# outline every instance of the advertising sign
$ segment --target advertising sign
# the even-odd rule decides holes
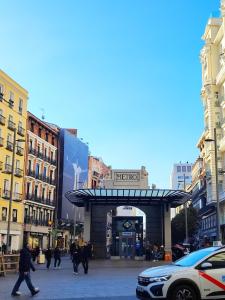
[[[76,220],[76,222],[82,222],[82,211],[71,204],[65,196],[66,192],[73,190],[85,188],[87,187],[88,175],[88,146],[73,134],[65,129],[62,130],[63,138],[64,149],[63,156],[63,163],[62,198],[62,211],[61,218],[66,219]]]

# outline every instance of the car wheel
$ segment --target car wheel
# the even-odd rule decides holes
[[[171,294],[170,300],[198,300],[197,294],[195,290],[192,286],[186,285],[180,285],[175,287]]]

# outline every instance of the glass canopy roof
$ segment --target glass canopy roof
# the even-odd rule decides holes
[[[175,207],[183,204],[187,201],[190,200],[191,194],[180,190],[156,189],[80,189],[78,190],[70,191],[65,194],[66,198],[75,205],[80,207],[85,206],[85,203],[102,204],[116,204],[121,205],[125,204],[134,205],[145,205],[166,203],[171,204],[171,207]]]

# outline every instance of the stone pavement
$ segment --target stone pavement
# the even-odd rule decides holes
[[[68,256],[62,259],[61,269],[57,270],[52,269],[48,271],[45,269],[45,265],[36,265],[36,272],[32,272],[31,275],[32,281],[35,286],[40,288],[40,293],[34,296],[33,299],[38,300],[95,300],[99,299],[104,300],[132,300],[136,299],[135,294],[136,283],[137,277],[140,272],[148,267],[158,265],[163,263],[155,263],[143,261],[122,261],[96,260],[90,261],[89,268],[89,272],[86,276],[83,272],[82,264],[79,267],[79,276],[73,275],[72,264]],[[5,277],[0,277],[0,300],[10,300],[15,299],[26,300],[31,299],[30,294],[25,282],[21,285],[20,291],[23,293],[20,297],[12,297],[10,296],[12,288],[18,276],[16,273]]]

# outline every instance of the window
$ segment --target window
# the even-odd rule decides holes
[[[40,128],[39,127],[38,134],[40,138],[42,134],[42,129]]]
[[[52,145],[55,145],[55,139],[53,135],[52,140]]]
[[[48,135],[47,131],[45,135],[46,137],[46,141],[48,142],[49,133]]]
[[[12,122],[13,122],[13,116],[11,115],[9,115],[9,121]]]
[[[9,102],[9,107],[12,108],[13,108],[14,104],[14,93],[10,91]]]
[[[34,193],[35,195],[35,199],[37,199],[38,195],[38,185],[35,185],[35,189]]]
[[[51,198],[52,192],[50,190],[48,193],[48,199],[51,200]]]
[[[191,172],[192,169],[191,166],[187,166],[187,172]]]
[[[47,169],[48,168],[44,167],[43,171],[43,175],[46,179],[47,173]]]
[[[23,111],[23,99],[19,98],[19,105],[18,110],[21,115]]]
[[[12,135],[9,133],[8,132],[7,139],[8,142],[12,142]]]
[[[29,140],[29,148],[32,149],[33,147],[33,141],[31,140]]]
[[[3,99],[3,85],[0,84],[0,101],[4,100]]]
[[[6,207],[2,207],[2,221],[7,221],[7,208]]]
[[[39,174],[40,166],[41,165],[37,164],[36,165],[35,173],[37,177]]]
[[[181,172],[181,167],[179,166],[177,166],[177,172]]]
[[[11,157],[7,155],[6,154],[6,159],[5,160],[6,164],[9,164],[10,166],[11,162]]]
[[[38,144],[37,149],[38,154],[40,154],[40,148],[41,150],[40,145],[41,144]]]
[[[30,184],[31,186],[30,182],[27,182],[26,187],[26,198],[29,199],[30,197],[29,198],[30,194]]]
[[[54,154],[52,150],[51,152],[51,160],[53,160],[53,154]]]
[[[186,166],[182,166],[182,172],[186,172]]]
[[[47,157],[47,149],[45,147],[44,152],[44,156]]]
[[[31,168],[32,164],[31,166],[31,160],[28,160],[28,172],[31,172],[32,166]]]
[[[44,200],[45,196],[45,188],[42,188],[42,200]]]
[[[221,252],[221,253],[216,254],[206,260],[208,261],[206,262],[210,262],[212,264],[212,268],[218,269],[219,268],[225,268],[225,252]]]
[[[3,111],[4,110],[0,109],[0,116],[3,116]]]
[[[18,126],[20,128],[22,128],[22,123],[23,122],[19,121]]]
[[[13,222],[17,222],[17,209],[13,209],[12,216],[12,220]]]
[[[31,133],[32,132],[34,132],[34,125],[31,121],[30,126]]]

